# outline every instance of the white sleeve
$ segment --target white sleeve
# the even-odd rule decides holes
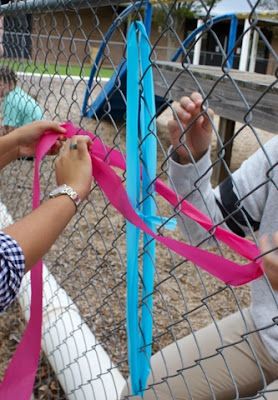
[[[271,179],[272,168],[277,164],[278,154],[278,136],[274,138],[248,158],[241,166],[241,167],[227,178],[214,190],[211,185],[211,179],[212,169],[209,150],[197,163],[182,165],[174,161],[171,147],[168,154],[170,154],[169,163],[170,184],[177,193],[211,218],[214,224],[221,224],[241,236],[244,236],[252,231],[258,231],[269,193],[269,183]],[[179,225],[186,238],[187,238],[194,244],[198,244],[203,240],[212,236],[190,219],[182,215],[178,216]]]
[[[182,165],[174,161],[172,157],[169,158],[169,177],[171,188],[183,198],[194,205],[201,211],[210,217],[215,223],[220,221],[223,219],[220,211],[217,205],[214,192],[211,185],[211,180],[212,168],[210,158],[210,150],[197,162],[198,163]],[[212,236],[207,232],[198,224],[182,214],[178,214],[177,217],[179,226],[186,238],[188,240],[193,244],[198,244],[205,239]],[[170,147],[169,154],[171,154],[172,150]]]

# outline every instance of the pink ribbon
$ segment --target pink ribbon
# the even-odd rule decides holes
[[[122,216],[162,244],[221,280],[226,284],[237,286],[245,284],[262,276],[263,272],[260,260],[253,261],[261,254],[255,244],[224,229],[219,226],[215,228],[213,222],[191,204],[179,197],[159,179],[156,182],[155,187],[157,192],[174,207],[179,206],[180,212],[195,221],[208,231],[213,230],[214,236],[251,262],[243,265],[238,264],[223,257],[174,239],[157,234],[150,230],[132,207],[120,178],[110,166],[116,167],[125,170],[125,159],[121,153],[104,145],[101,140],[91,133],[77,128],[70,123],[63,124],[66,129],[68,139],[76,134],[89,136],[93,142],[91,153],[93,172],[93,177],[110,202]],[[27,325],[25,332],[7,369],[3,380],[0,386],[0,400],[29,400],[31,397],[40,354],[42,323],[42,260],[31,271],[31,308],[30,319]],[[59,135],[55,132],[46,132],[41,138],[36,150],[36,154],[33,187],[33,208],[39,207],[40,202],[39,166],[41,161],[57,140]]]

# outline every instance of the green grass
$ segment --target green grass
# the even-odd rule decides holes
[[[20,63],[16,61],[8,60],[3,60],[0,65],[5,65],[13,69],[17,72],[23,72],[44,74],[51,75],[62,75],[83,76],[88,77],[90,74],[91,66],[85,65],[82,69],[77,65],[69,65],[71,66],[63,65],[59,65],[55,66],[54,64],[49,64],[45,65],[41,63],[35,64],[36,63],[26,62]],[[99,71],[99,76],[105,78],[110,78],[113,73],[112,69],[105,68],[101,68],[100,73]]]

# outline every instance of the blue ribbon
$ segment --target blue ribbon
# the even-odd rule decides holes
[[[128,33],[127,48],[127,137],[126,141],[127,185],[127,192],[132,205],[144,219],[150,228],[154,231],[157,224],[154,184],[156,172],[157,145],[153,80],[152,70],[150,60],[150,54],[151,50],[149,40],[143,22],[132,22]],[[127,319],[128,357],[133,394],[143,396],[150,370],[150,362],[152,347],[152,324],[153,292],[155,265],[155,241],[145,233],[143,239],[144,250],[142,265],[142,306],[139,307],[138,293],[139,283],[139,264],[138,257],[140,233],[139,229],[127,221]],[[140,171],[139,148],[142,164],[142,191],[140,187]],[[138,312],[141,316],[141,321],[139,322]]]
[[[144,215],[140,212],[137,212],[138,216],[146,223],[151,222],[157,226],[162,226],[168,230],[172,230],[171,231],[175,230],[177,226],[177,222],[176,219],[172,218],[171,219],[164,217],[163,217],[156,215]]]

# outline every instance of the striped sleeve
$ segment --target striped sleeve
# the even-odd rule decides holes
[[[254,220],[241,203],[235,191],[233,181],[231,176],[228,176],[219,186],[219,192],[220,198],[216,200],[218,206],[221,212],[225,222],[229,229],[240,236],[245,237],[245,228],[251,227],[256,232],[259,228],[261,222]]]
[[[276,136],[259,149],[246,160],[241,165],[233,174],[229,176],[216,188],[215,193],[217,200],[217,204],[224,218],[224,221],[229,228],[238,235],[244,236],[252,231],[259,231],[261,221],[267,207],[270,209],[269,199],[270,191],[275,188],[277,197],[277,190],[274,177],[275,172],[274,168],[277,164],[277,160],[278,152],[277,148],[278,142],[278,137]]]

